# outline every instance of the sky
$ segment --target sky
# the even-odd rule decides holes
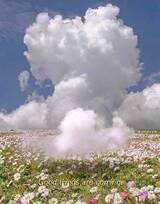
[[[0,0],[0,129],[57,129],[61,132],[60,147],[67,143],[70,139],[79,144],[82,138],[77,136],[77,140],[74,139],[74,133],[80,136],[92,135],[96,136],[87,140],[94,140],[93,145],[97,140],[97,135],[101,136],[102,140],[104,135],[108,135],[108,131],[113,136],[118,131],[123,135],[127,132],[127,128],[142,129],[159,129],[160,111],[160,60],[159,56],[160,40],[160,4],[159,0],[150,1],[142,0],[120,0],[57,0],[30,0],[26,1],[18,0]],[[79,126],[80,119],[86,121],[86,127]],[[117,141],[122,139],[116,137]],[[100,130],[98,133],[96,126]]]
[[[31,94],[35,90],[46,97],[52,93],[52,88],[49,81],[47,82],[48,86],[43,86],[39,87],[34,84],[35,79],[32,76],[29,81],[29,88],[24,92],[21,91],[19,84],[18,77],[19,73],[25,70],[29,70],[29,65],[23,53],[27,49],[23,42],[23,38],[25,33],[25,29],[34,21],[37,14],[41,12],[46,11],[52,16],[59,13],[65,17],[72,17],[77,15],[82,16],[89,7],[94,8],[101,5],[105,5],[108,3],[112,3],[120,8],[120,17],[125,23],[127,25],[133,28],[135,33],[138,37],[138,45],[140,52],[141,61],[143,64],[143,74],[145,79],[134,88],[140,90],[150,82],[149,76],[154,74],[152,78],[158,82],[160,81],[160,76],[156,78],[155,73],[160,72],[160,59],[159,55],[160,43],[160,1],[158,0],[151,1],[141,0],[133,0],[135,1],[125,0],[120,1],[118,0],[109,1],[97,0],[57,0],[30,0],[26,1],[16,0],[0,0],[0,109],[9,112],[18,107],[26,101],[27,95]]]

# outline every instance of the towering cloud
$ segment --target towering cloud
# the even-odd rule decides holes
[[[120,104],[124,97],[127,88],[136,83],[140,77],[139,52],[137,48],[137,38],[134,34],[132,29],[124,25],[122,21],[117,17],[119,13],[119,8],[109,4],[105,7],[100,7],[97,9],[88,9],[83,19],[80,17],[76,17],[73,19],[65,19],[61,16],[55,16],[52,20],[47,13],[42,13],[37,16],[36,22],[27,29],[24,41],[28,48],[28,50],[25,54],[31,66],[31,71],[37,80],[41,80],[50,79],[55,85],[55,94],[46,101],[50,110],[49,120],[53,120],[51,116],[60,112],[63,113],[62,119],[66,111],[77,107],[81,107],[89,109],[93,109],[106,118],[108,124],[112,119],[112,111]],[[64,104],[60,107],[57,103]],[[59,114],[54,120],[59,119]],[[53,126],[54,122],[50,125]]]
[[[39,81],[50,79],[55,88],[54,94],[45,100],[39,101],[34,100],[23,105],[12,113],[0,117],[10,126],[21,129],[30,128],[57,128],[61,133],[56,141],[56,145],[62,152],[64,151],[79,149],[77,145],[81,143],[82,151],[91,150],[94,145],[99,149],[110,148],[108,144],[108,138],[112,139],[113,143],[119,145],[122,137],[120,135],[123,135],[124,141],[128,130],[124,122],[119,118],[113,116],[113,114],[121,104],[118,114],[126,121],[130,120],[120,113],[124,102],[134,95],[143,95],[140,93],[127,95],[127,89],[138,82],[141,76],[141,65],[139,61],[139,51],[137,47],[137,37],[131,28],[125,25],[122,20],[118,18],[119,8],[108,3],[108,5],[94,9],[88,9],[83,18],[79,17],[64,19],[60,14],[51,19],[47,13],[41,13],[37,16],[36,20],[26,31],[24,38],[24,42],[28,48],[25,54],[30,64],[32,75]],[[85,146],[86,142],[92,146]],[[76,147],[73,149],[72,141]],[[118,140],[118,130],[120,138]],[[65,142],[66,140],[71,142]]]

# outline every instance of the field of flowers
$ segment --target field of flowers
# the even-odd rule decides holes
[[[13,131],[11,132],[0,132],[0,203],[11,204],[55,204],[59,203],[68,204],[117,204],[124,203],[128,204],[145,203],[156,204],[160,203],[160,134],[137,134],[132,138],[131,138],[127,147],[117,153],[111,152],[101,155],[92,155],[85,159],[78,157],[71,158],[67,160],[57,160],[47,157],[41,152],[34,149],[24,148],[22,144],[23,136],[31,133],[21,132],[21,135]]]

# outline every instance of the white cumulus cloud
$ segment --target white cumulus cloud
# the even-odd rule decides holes
[[[27,29],[24,41],[27,46],[28,50],[25,54],[31,66],[31,71],[37,80],[42,80],[49,79],[58,87],[61,82],[65,81],[66,90],[71,88],[66,84],[83,75],[85,77],[87,88],[76,95],[70,97],[70,100],[74,101],[74,106],[79,106],[93,109],[101,114],[111,123],[112,117],[112,111],[120,104],[124,97],[127,88],[137,83],[140,77],[139,51],[137,48],[137,37],[131,28],[123,24],[122,20],[118,18],[119,8],[109,4],[109,5],[95,9],[88,9],[83,19],[80,17],[76,17],[73,19],[63,19],[63,16],[58,15],[53,18],[50,18],[47,13],[42,13],[37,16],[36,22]],[[66,94],[62,96],[68,100],[67,94],[71,91],[65,91]],[[53,102],[55,97],[53,96]]]
[[[45,121],[46,115],[46,104],[44,103],[39,103],[35,101],[32,101],[28,103],[21,106],[16,110],[9,114],[2,114],[1,113],[0,118],[2,118],[4,123],[8,124],[9,127],[15,129],[29,129],[46,128],[46,119]]]
[[[101,6],[96,9],[88,9],[83,17],[78,16],[72,19],[70,18],[64,19],[60,14],[51,19],[47,13],[41,13],[37,16],[36,20],[26,31],[24,38],[24,42],[27,47],[25,54],[30,65],[32,75],[39,81],[50,79],[55,87],[53,95],[42,101],[36,101],[35,98],[9,114],[4,114],[0,117],[12,127],[21,129],[40,128],[57,128],[61,132],[56,147],[60,150],[59,144],[62,144],[71,137],[71,143],[66,143],[65,152],[71,150],[76,151],[70,145],[73,141],[75,148],[79,149],[78,144],[82,147],[82,152],[90,151],[95,144],[99,150],[103,147],[110,146],[110,144],[119,146],[121,142],[126,142],[126,137],[127,127],[120,118],[113,118],[113,113],[120,105],[126,97],[127,89],[138,82],[141,76],[141,65],[139,61],[139,54],[137,38],[132,29],[124,24],[122,20],[118,18],[119,12],[119,8],[109,4],[105,6]],[[28,79],[21,74],[22,82],[21,86],[22,90],[26,87]],[[91,141],[92,146],[84,144],[89,141]],[[110,137],[112,141],[108,143]],[[76,135],[74,139],[74,132]]]
[[[141,92],[131,93],[129,94],[123,102],[121,106],[119,107],[118,114],[127,124],[136,129],[159,129],[160,113],[160,84],[156,83],[158,84],[155,84],[150,87],[148,87]]]

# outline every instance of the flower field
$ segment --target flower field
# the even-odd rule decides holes
[[[58,203],[69,204],[113,204],[111,203],[117,204],[124,203],[128,204],[145,203],[156,204],[160,203],[160,134],[137,134],[129,140],[129,145],[119,152],[111,152],[101,155],[97,155],[93,154],[83,159],[77,156],[71,157],[65,160],[63,159],[55,159],[45,156],[43,152],[23,146],[24,135],[27,137],[33,137],[38,134],[43,135],[43,132],[39,133],[38,131],[34,133],[24,131],[20,133],[13,132],[0,132],[0,203],[19,204],[54,204]]]

